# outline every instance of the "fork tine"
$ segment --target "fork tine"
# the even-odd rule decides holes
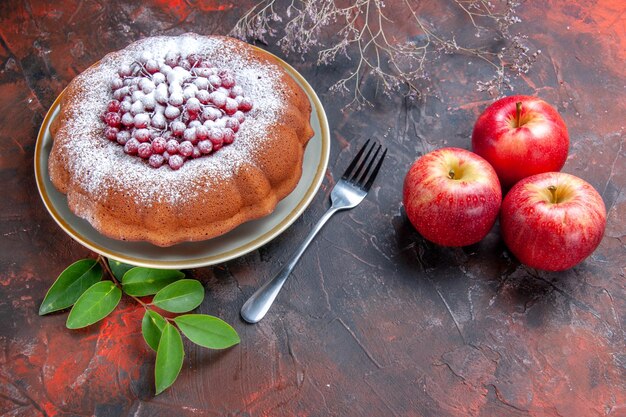
[[[370,172],[371,169],[383,145],[379,144],[376,150],[376,151],[372,157],[369,161],[369,163],[364,171],[361,176],[357,180],[355,177],[355,183],[361,187],[364,183],[366,178]],[[368,156],[369,158],[369,153]]]
[[[358,183],[358,179],[363,169],[366,165],[369,159],[372,152],[376,146],[377,142],[373,141],[366,154],[361,161],[359,165],[353,175],[351,175],[350,181],[356,183]]]
[[[351,175],[353,170],[358,162],[364,151],[367,147],[370,141],[370,139],[368,139],[361,148],[357,154],[353,159],[348,167],[344,173],[342,177],[342,179],[347,180],[349,179]]]
[[[372,172],[368,180],[362,188],[367,192],[368,192],[372,185],[382,165],[382,164],[387,152],[387,149],[385,149],[380,158],[376,166]],[[368,166],[368,170],[369,172],[369,168]]]

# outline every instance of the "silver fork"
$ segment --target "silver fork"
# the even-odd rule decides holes
[[[298,261],[313,239],[332,215],[341,210],[354,208],[364,199],[379,171],[387,152],[382,146],[375,141],[368,140],[359,151],[331,192],[331,206],[320,219],[306,238],[296,250],[289,261],[284,265],[274,278],[261,287],[246,301],[241,310],[241,315],[244,320],[250,323],[256,323],[262,319],[268,311]]]

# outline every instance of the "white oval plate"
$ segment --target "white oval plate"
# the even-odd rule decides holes
[[[276,206],[274,212],[263,218],[245,223],[223,235],[206,241],[183,243],[164,248],[144,242],[132,242],[110,239],[96,231],[89,223],[73,214],[68,207],[66,197],[53,186],[48,175],[48,159],[53,141],[49,129],[52,120],[58,115],[60,95],[55,101],[46,115],[38,135],[35,152],[35,176],[40,195],[47,209],[53,218],[66,233],[79,243],[100,254],[133,265],[166,269],[196,268],[224,262],[236,258],[252,251],[267,243],[282,233],[299,217],[311,202],[323,180],[329,159],[330,141],[328,122],[322,104],[313,89],[303,77],[288,64],[276,57],[286,70],[304,90],[309,98],[312,106],[311,124],[315,133],[307,146],[304,156],[302,177],[294,190]]]

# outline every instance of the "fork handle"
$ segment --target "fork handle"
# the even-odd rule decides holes
[[[336,213],[340,208],[331,206],[319,220],[308,235],[292,255],[289,260],[273,278],[261,287],[246,301],[241,310],[241,315],[244,320],[249,323],[256,323],[262,319],[270,308],[285,282],[302,255],[317,234],[322,228],[332,215]]]

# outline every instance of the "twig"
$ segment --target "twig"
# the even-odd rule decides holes
[[[450,0],[469,21],[476,32],[476,37],[480,38],[483,32],[496,33],[507,46],[496,52],[487,49],[460,44],[454,36],[436,31],[427,22],[426,17],[419,14],[415,3],[408,0],[389,6],[381,0],[355,0],[348,3],[335,0],[285,0],[286,8],[280,0],[261,0],[242,16],[233,29],[231,35],[246,40],[267,42],[267,36],[278,37],[277,43],[285,54],[295,53],[302,56],[316,50],[318,65],[331,64],[341,54],[355,62],[346,77],[339,79],[330,88],[330,92],[352,93],[352,99],[348,105],[358,108],[371,103],[362,88],[371,76],[380,87],[383,94],[390,95],[402,90],[411,98],[421,95],[420,82],[430,80],[429,71],[431,63],[443,55],[460,54],[483,61],[493,68],[494,74],[492,79],[476,81],[477,89],[498,97],[506,89],[511,89],[511,76],[527,73],[541,51],[531,53],[524,35],[510,33],[510,26],[521,21],[517,15],[518,0]],[[397,38],[396,25],[387,11],[390,7],[399,8],[394,15],[408,16],[409,21],[421,34],[415,38]],[[280,36],[275,27],[279,22],[283,28]]]
[[[110,268],[107,258],[101,255],[98,255],[97,261],[101,264],[107,273],[111,278],[112,281],[121,289],[123,284],[119,281]],[[144,303],[142,300],[135,296],[126,293],[124,293],[132,298],[146,309],[149,309],[148,304]]]

